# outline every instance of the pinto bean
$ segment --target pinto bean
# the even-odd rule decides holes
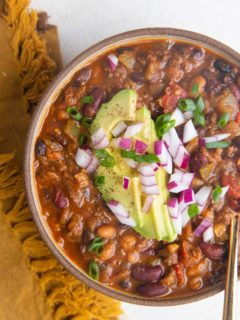
[[[132,268],[131,273],[132,277],[136,280],[146,282],[157,282],[159,279],[163,274],[163,270],[161,266],[148,266],[134,265]]]
[[[105,94],[103,90],[99,87],[95,87],[91,93],[90,94],[93,98],[94,99],[93,103],[85,105],[83,109],[83,115],[88,118],[92,118],[95,116],[99,109],[105,97]]]
[[[114,226],[108,225],[104,225],[99,227],[98,226],[97,231],[98,235],[103,238],[111,238],[115,236],[116,234],[116,228]]]
[[[215,244],[210,243],[202,242],[200,244],[200,248],[201,248],[205,256],[210,259],[215,260],[222,260],[224,256],[226,253],[226,248],[222,247],[224,246],[219,244],[213,243]]]
[[[167,287],[154,283],[146,283],[148,284],[144,284],[137,287],[136,290],[140,295],[148,297],[152,297],[161,296],[166,294],[170,291],[169,290]]]

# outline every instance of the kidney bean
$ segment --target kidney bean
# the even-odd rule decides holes
[[[91,93],[89,94],[94,97],[93,98],[94,100],[92,104],[88,104],[84,106],[83,111],[83,115],[88,118],[93,118],[96,114],[100,107],[105,97],[105,94],[103,90],[99,87],[95,87]]]
[[[154,283],[146,283],[148,284],[139,285],[136,289],[136,290],[140,295],[148,297],[152,297],[161,296],[166,294],[170,291],[169,290],[167,287]]]
[[[136,280],[146,282],[157,282],[162,275],[163,275],[163,270],[161,266],[150,266],[134,265],[132,268],[131,273],[132,277]]]
[[[62,191],[58,190],[57,190],[54,197],[54,201],[53,199],[55,205],[58,209],[62,209],[65,208],[69,206],[69,201],[67,197],[66,197]]]
[[[135,82],[139,84],[143,84],[145,80],[144,77],[144,75],[140,73],[134,72],[131,74],[131,79]]]
[[[205,256],[210,259],[215,260],[222,260],[224,256],[226,253],[226,248],[223,247],[223,245],[217,244],[215,242],[215,244],[203,242],[200,243],[200,248],[201,248]]]
[[[214,67],[219,71],[223,73],[228,73],[232,72],[232,66],[227,62],[222,59],[216,59],[214,63]]]
[[[35,147],[35,152],[37,157],[44,156],[46,155],[46,145],[43,140],[38,140]]]
[[[88,81],[91,78],[92,70],[90,67],[86,67],[82,69],[77,76],[75,80],[76,82],[80,83]]]

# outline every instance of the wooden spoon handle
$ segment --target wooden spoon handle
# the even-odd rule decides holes
[[[239,222],[239,218],[236,214],[231,217],[230,231],[228,264],[227,270],[225,290],[223,320],[236,320],[236,316],[237,292],[238,267],[238,242]]]

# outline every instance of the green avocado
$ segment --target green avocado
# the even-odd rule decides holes
[[[95,131],[101,127],[103,128],[105,132],[110,139],[112,129],[116,126],[118,122],[122,120],[125,121],[135,121],[136,117],[136,111],[137,93],[133,90],[129,89],[125,89],[117,93],[109,102],[102,104],[91,126],[91,133],[95,132]]]
[[[114,147],[110,145],[106,150],[116,159],[116,164],[113,168],[108,168],[100,165],[97,170],[96,175],[105,177],[105,181],[103,185],[97,186],[104,200],[108,201],[112,199],[121,203],[125,208],[136,223],[134,229],[146,238],[169,241],[173,241],[177,236],[170,219],[166,204],[169,194],[167,187],[167,173],[161,168],[156,172],[156,177],[160,190],[160,195],[153,196],[154,198],[153,204],[148,214],[144,213],[142,209],[146,195],[142,193],[140,181],[138,172],[126,165],[126,160],[121,157],[120,150]],[[143,141],[148,144],[148,152],[153,154],[153,145],[157,138],[155,126],[150,113],[146,106],[136,110],[136,92],[132,90],[128,89],[121,91],[113,97],[111,101],[102,105],[95,119],[92,124],[91,132],[95,132],[100,126],[104,129],[110,140],[112,139],[111,131],[119,121],[123,121],[128,124],[141,122],[144,124],[140,133],[131,138]],[[127,190],[123,188],[123,177],[129,177],[129,186]]]

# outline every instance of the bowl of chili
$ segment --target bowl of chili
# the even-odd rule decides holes
[[[117,35],[102,41],[77,56],[55,79],[43,96],[33,116],[27,138],[24,168],[27,196],[34,220],[44,241],[62,265],[86,285],[114,298],[131,303],[157,306],[182,304],[203,299],[223,290],[226,265],[228,233],[231,214],[240,209],[239,163],[240,125],[240,55],[220,42],[199,34],[183,30],[164,28],[153,28],[132,31]]]

